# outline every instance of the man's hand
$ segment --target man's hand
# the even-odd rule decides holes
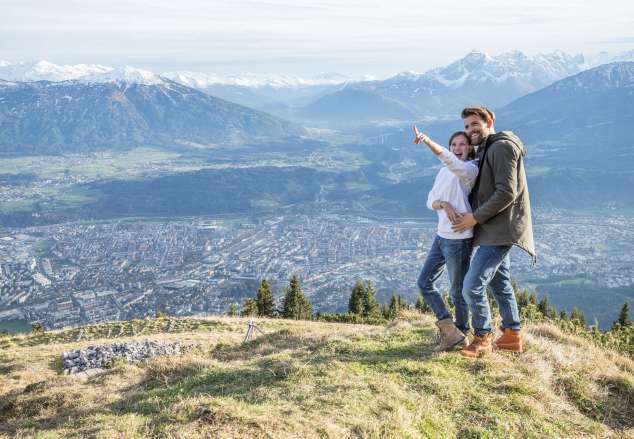
[[[462,216],[457,222],[452,225],[452,230],[455,232],[460,233],[472,228],[477,224],[477,220],[476,220],[471,212]]]
[[[447,216],[452,225],[458,223],[463,216],[464,215],[458,212],[457,212],[451,204],[451,203],[443,201],[441,205]]]

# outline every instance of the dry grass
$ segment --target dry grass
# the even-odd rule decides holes
[[[407,312],[386,327],[277,320],[258,321],[268,334],[242,345],[247,319],[217,318],[188,331],[142,335],[135,337],[194,343],[198,348],[180,357],[161,357],[139,365],[119,364],[102,375],[83,381],[58,374],[59,352],[112,341],[104,338],[76,343],[66,342],[67,334],[51,334],[52,344],[33,343],[27,336],[0,349],[0,438],[190,438],[227,437],[315,438],[524,437],[632,437],[634,433],[634,367],[631,360],[565,334],[551,325],[532,326],[526,332],[527,350],[520,356],[498,353],[473,362],[454,353],[433,354],[434,326],[431,317]]]

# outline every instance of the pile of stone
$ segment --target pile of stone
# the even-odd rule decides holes
[[[84,350],[76,350],[62,353],[61,358],[65,374],[76,374],[83,373],[87,375],[91,375],[99,372],[112,365],[113,361],[118,358],[123,359],[128,362],[135,363],[146,360],[153,357],[165,355],[180,355],[193,347],[189,345],[182,345],[178,342],[172,343],[165,343],[147,340],[142,342],[116,343],[110,345],[96,346],[90,346]]]

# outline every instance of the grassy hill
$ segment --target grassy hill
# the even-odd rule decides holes
[[[475,362],[453,353],[433,354],[435,332],[432,317],[409,311],[385,327],[282,320],[257,320],[265,333],[242,345],[248,320],[239,318],[167,319],[113,323],[26,336],[0,339],[0,438],[201,438],[216,437],[389,438],[632,437],[634,433],[634,361],[563,332],[549,324],[536,324],[526,328],[526,352],[519,356],[498,352]],[[193,343],[199,347],[180,357],[161,357],[136,365],[119,362],[102,374],[84,380],[60,374],[59,353],[92,345],[144,339]]]

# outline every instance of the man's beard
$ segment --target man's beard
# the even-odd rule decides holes
[[[480,145],[484,139],[484,137],[485,137],[483,132],[474,132],[472,136],[471,137],[471,141],[472,145]]]

